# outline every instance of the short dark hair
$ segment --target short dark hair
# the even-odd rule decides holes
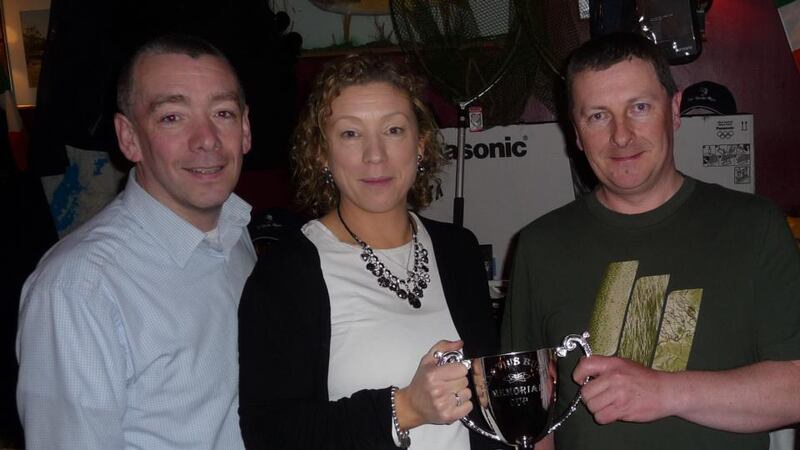
[[[219,49],[209,42],[199,37],[181,34],[169,34],[156,37],[146,42],[136,50],[126,63],[122,66],[117,83],[117,107],[121,113],[132,119],[132,111],[134,84],[135,80],[133,74],[137,65],[144,56],[174,54],[185,55],[195,59],[204,56],[210,56],[221,60],[229,67],[236,80],[239,97],[239,105],[243,108],[246,102],[244,90],[233,66],[225,55]]]
[[[300,207],[306,210],[316,217],[324,214],[336,207],[340,194],[333,183],[326,183],[323,174],[323,157],[330,147],[324,132],[325,123],[332,114],[331,105],[344,89],[351,86],[360,86],[376,82],[388,83],[408,98],[414,111],[420,138],[424,144],[424,152],[420,164],[425,170],[418,174],[407,196],[408,205],[414,210],[423,208],[430,204],[433,196],[432,187],[440,182],[438,176],[441,169],[446,163],[440,133],[433,116],[423,99],[426,85],[424,80],[410,70],[407,64],[393,60],[386,56],[361,54],[346,56],[328,63],[317,76],[306,106],[295,129],[290,154],[292,165],[292,173],[296,188],[296,199]]]
[[[672,75],[669,64],[660,49],[651,41],[642,35],[630,32],[620,32],[605,35],[589,40],[573,52],[568,61],[566,73],[566,84],[569,115],[573,107],[573,96],[572,87],[575,77],[579,74],[588,70],[595,71],[602,71],[620,62],[637,58],[650,63],[653,67],[660,83],[665,89],[670,99],[677,91],[677,87]]]

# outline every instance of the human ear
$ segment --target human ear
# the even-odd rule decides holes
[[[242,118],[242,150],[243,154],[247,154],[250,151],[252,143],[252,137],[250,125],[249,120],[249,107],[245,106],[243,111]]]
[[[125,157],[130,161],[137,164],[142,158],[138,137],[133,124],[124,114],[116,113],[114,117],[114,124],[118,142],[120,149]]]
[[[681,124],[680,107],[683,91],[677,91],[672,98],[671,105],[672,121],[673,127],[673,131],[677,131]]]

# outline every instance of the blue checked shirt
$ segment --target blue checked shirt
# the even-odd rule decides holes
[[[257,259],[247,229],[250,206],[234,194],[224,203],[218,225],[220,244],[212,245],[204,234],[151,197],[137,184],[132,170],[125,191],[87,223],[55,245],[42,260],[23,288],[17,339],[17,354],[20,365],[17,398],[28,450],[41,449],[243,449],[238,422],[237,309],[242,288]]]

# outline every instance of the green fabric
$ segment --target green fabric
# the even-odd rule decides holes
[[[601,354],[624,356],[661,370],[722,370],[740,367],[764,360],[800,360],[800,257],[782,213],[764,199],[686,178],[679,192],[657,210],[637,215],[620,215],[604,208],[593,195],[582,198],[531,223],[520,234],[503,326],[503,351],[557,346],[565,335],[591,330],[590,342]],[[646,424],[620,423],[598,426],[582,405],[556,434],[557,449],[768,449],[768,433],[740,434],[718,431],[673,417]],[[563,410],[578,390],[571,376],[579,354],[559,362],[559,411]]]

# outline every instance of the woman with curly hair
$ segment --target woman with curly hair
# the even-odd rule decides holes
[[[372,449],[407,447],[412,440],[416,449],[474,449],[499,447],[459,425],[458,419],[472,411],[466,368],[460,364],[437,366],[434,352],[462,349],[471,356],[497,353],[497,340],[492,323],[485,275],[475,235],[461,227],[425,219],[414,212],[429,205],[440,167],[444,164],[443,149],[435,122],[422,100],[424,85],[407,67],[384,57],[349,56],[326,66],[318,77],[296,130],[291,155],[298,202],[316,217],[295,234],[273,245],[258,263],[245,288],[240,306],[240,421],[246,447],[256,449]]]

